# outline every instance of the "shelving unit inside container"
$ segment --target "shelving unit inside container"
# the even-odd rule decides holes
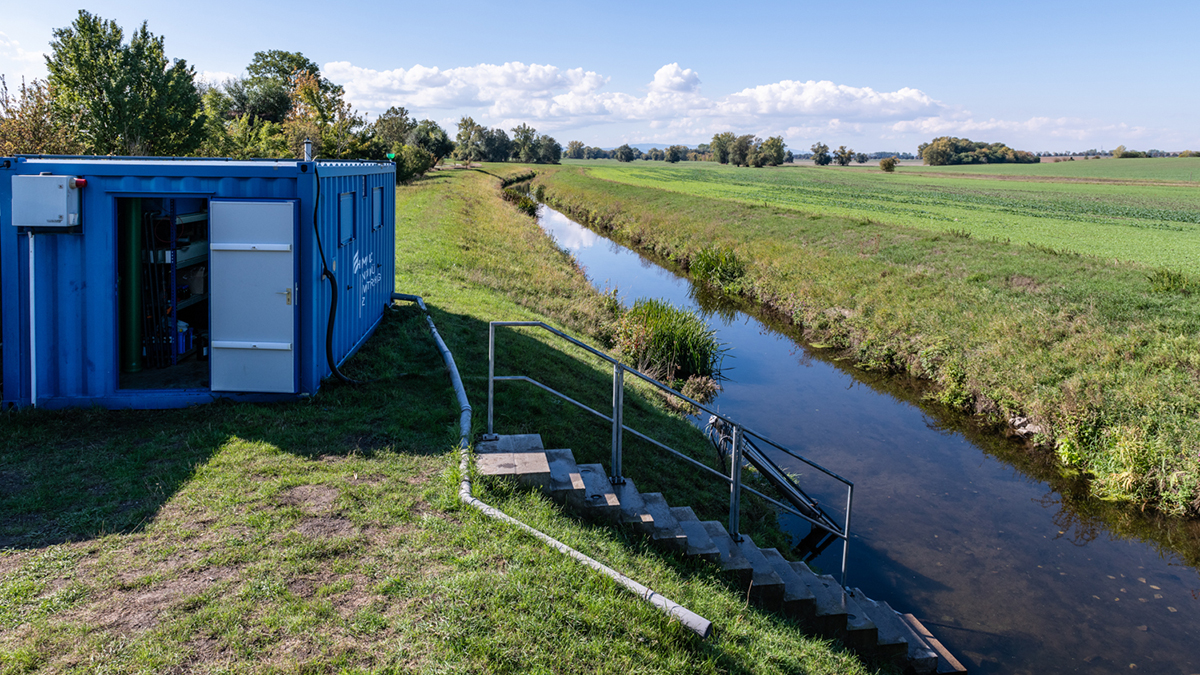
[[[174,197],[118,198],[118,256],[120,348],[120,389],[145,389],[207,388],[209,379],[206,339],[209,322],[208,283],[208,204],[205,198]]]

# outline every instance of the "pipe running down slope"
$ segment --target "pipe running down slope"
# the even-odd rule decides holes
[[[441,337],[423,299],[419,296],[392,292],[392,299],[416,303],[424,314],[438,349],[447,367],[460,408],[460,480],[459,499],[490,517],[510,524],[528,533],[568,556],[612,579],[644,600],[652,604],[702,638],[708,638],[712,632],[711,622],[640,583],[551,537],[515,519],[474,497],[471,492],[470,470],[471,448],[471,408],[458,370],[452,354]]]

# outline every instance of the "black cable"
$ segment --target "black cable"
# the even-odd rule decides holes
[[[316,196],[314,200],[313,215],[313,223],[317,246],[322,261],[323,269],[322,279],[328,279],[331,283],[331,306],[327,325],[326,346],[327,362],[333,374],[343,383],[358,385],[363,383],[345,376],[339,369],[334,359],[332,345],[333,334],[338,300],[338,285],[336,279],[328,265],[321,241],[318,222],[318,211],[320,196],[320,179],[314,162],[313,166],[316,185]]]

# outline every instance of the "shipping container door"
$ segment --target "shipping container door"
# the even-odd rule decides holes
[[[243,201],[214,201],[210,205],[211,388],[215,391],[295,393],[295,356],[295,204],[291,202]]]

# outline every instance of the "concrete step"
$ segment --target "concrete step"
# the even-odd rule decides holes
[[[938,655],[887,603],[870,599],[859,589],[854,589],[855,596],[868,616],[876,625],[878,630],[877,653],[882,657],[899,661],[906,659],[911,668],[920,675],[935,673],[938,666]]]
[[[901,614],[902,618],[924,642],[938,654],[937,675],[966,675],[967,670],[925,627],[913,614]]]
[[[653,517],[654,527],[651,536],[655,542],[670,550],[681,551],[686,551],[688,547],[687,535],[671,512],[671,507],[660,493],[645,493],[641,495],[645,509]]]
[[[812,592],[814,597],[814,613],[810,625],[815,631],[824,635],[835,636],[846,630],[848,612],[844,599],[846,595],[840,585],[835,581],[817,576],[805,563],[792,561],[787,563]]]
[[[758,547],[748,535],[742,535],[741,541],[735,542],[742,554],[751,564],[753,569],[752,584],[749,590],[750,596],[765,607],[772,610],[780,610],[786,589],[784,583]]]
[[[741,553],[739,549],[730,537],[722,524],[716,521],[703,521],[702,525],[713,543],[719,551],[718,563],[724,571],[737,575],[741,586],[748,587],[753,577],[753,566]]]
[[[604,468],[601,464],[579,465],[579,473],[585,487],[580,504],[584,512],[594,517],[611,520],[619,520],[621,516],[621,504],[615,493]]]
[[[540,434],[517,434],[513,435],[500,435],[494,440],[484,440],[474,446],[475,454],[482,454],[502,452],[519,452],[542,451],[544,448]]]
[[[646,508],[642,496],[631,479],[626,478],[623,483],[612,485],[612,489],[620,503],[621,521],[632,525],[637,529],[647,534],[652,534],[654,530],[654,517]]]
[[[540,489],[548,489],[551,481],[551,473],[545,452],[493,452],[476,455],[476,468],[479,475],[514,478],[521,484],[528,487]]]
[[[560,502],[565,501],[576,502],[584,496],[586,489],[571,449],[552,449],[545,452],[551,475],[549,489],[550,496]]]
[[[703,525],[698,519],[691,508],[692,507],[673,507],[669,510],[687,537],[687,555],[698,557],[718,563],[720,556],[719,550],[713,542]]]
[[[815,615],[815,601],[813,592],[777,550],[773,548],[768,548],[760,550],[785,585],[785,592],[781,605],[781,610],[787,615],[802,621],[811,622]]]

